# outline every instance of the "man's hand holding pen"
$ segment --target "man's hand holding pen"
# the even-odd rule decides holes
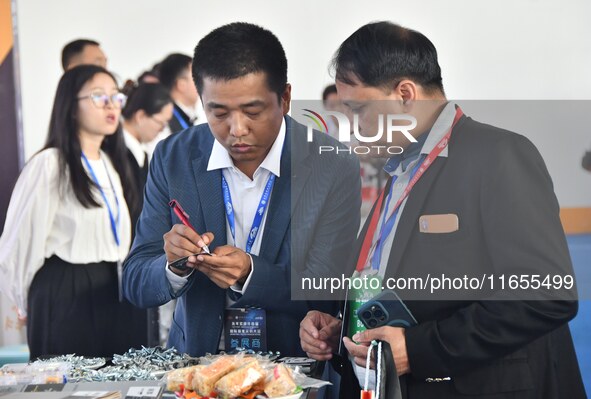
[[[199,262],[195,254],[200,254],[208,244],[212,242],[214,238],[213,234],[208,232],[200,235],[190,227],[182,224],[175,224],[170,231],[163,236],[164,242],[164,249],[167,261],[171,263],[180,258],[189,257],[186,266],[192,269],[196,269]],[[171,267],[172,271],[180,276],[184,276],[189,274],[192,270],[181,270]]]
[[[195,269],[207,275],[215,284],[224,289],[236,284],[243,284],[251,270],[251,258],[241,249],[227,245],[218,247],[209,255],[200,255],[206,251],[202,249],[213,241],[214,235],[209,232],[200,235],[191,228],[181,224],[176,224],[164,236],[164,250],[166,254],[167,261],[171,263],[180,258],[189,256],[186,266],[191,269]],[[192,270],[178,270],[171,266],[173,272],[181,276],[187,276]]]
[[[225,289],[237,284],[243,284],[252,270],[252,259],[247,253],[236,247],[227,245],[218,247],[212,254],[208,246],[214,239],[213,233],[209,232],[199,235],[189,221],[190,217],[181,206],[177,200],[173,199],[168,204],[183,224],[175,224],[170,231],[163,236],[164,242],[164,249],[170,269],[179,276],[185,276],[191,273],[191,269],[195,269],[205,274],[218,286]],[[171,263],[184,257],[188,257],[184,270],[175,268]]]

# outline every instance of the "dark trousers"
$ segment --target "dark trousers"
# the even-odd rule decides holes
[[[74,353],[78,355],[110,357],[114,354],[120,354],[132,347],[138,348],[147,344],[147,311],[136,308],[126,301],[119,302],[116,262],[105,262],[79,265],[66,262],[55,256],[49,258],[35,276],[28,293],[27,339],[32,360],[40,356],[59,355]]]

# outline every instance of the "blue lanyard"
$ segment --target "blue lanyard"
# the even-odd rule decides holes
[[[185,120],[176,108],[174,108],[173,111],[173,113],[175,117],[178,121],[183,129],[187,129],[189,126]]]
[[[259,203],[248,237],[245,249],[247,253],[250,253],[253,245],[256,238],[265,212],[268,204],[270,195],[275,181],[275,175],[271,173],[269,177]],[[222,189],[227,218],[229,223],[232,236],[234,240],[234,245],[236,245],[235,224],[235,219],[232,201],[228,184],[222,172]]]
[[[391,182],[389,193],[387,197],[379,235],[371,261],[372,270],[379,270],[380,264],[381,262],[383,245],[392,231],[397,217],[398,212],[401,206],[398,206],[387,220],[386,219],[389,205],[392,195],[394,185],[397,179],[396,175]],[[414,176],[417,172],[423,161],[419,158],[418,162],[414,167],[408,181],[411,181]]]
[[[111,207],[103,190],[102,189],[100,184],[92,167],[84,153],[82,153],[82,157],[90,173],[92,178],[101,194],[104,201],[106,205],[109,215],[112,232],[117,246],[121,245],[120,244],[119,236],[117,227],[120,221],[120,208],[119,203],[113,183],[109,174],[104,159],[103,162],[105,166],[105,170],[114,195],[117,209],[117,218],[114,217]]]

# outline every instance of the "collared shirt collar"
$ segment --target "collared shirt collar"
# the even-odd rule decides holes
[[[255,172],[255,176],[259,170],[263,168],[274,174],[276,177],[280,177],[281,156],[286,135],[286,127],[285,118],[283,118],[279,133],[269,152],[263,161],[259,166]],[[214,142],[208,163],[207,170],[208,171],[235,167],[231,157],[227,151],[216,139]]]
[[[191,121],[195,121],[197,119],[197,115],[196,106],[194,107],[185,106],[185,105],[179,102],[180,103],[175,103],[189,118]]]
[[[456,114],[456,107],[454,103],[448,102],[436,120],[429,132],[420,135],[416,143],[411,143],[402,154],[396,155],[389,159],[383,169],[392,176],[400,164],[403,170],[421,154],[429,154],[444,136],[451,127]],[[439,155],[441,157],[448,157],[448,147],[446,146]]]
[[[146,153],[143,148],[141,143],[130,133],[127,130],[123,129],[124,140],[127,147],[131,152],[134,156],[139,166],[143,167],[144,165]]]

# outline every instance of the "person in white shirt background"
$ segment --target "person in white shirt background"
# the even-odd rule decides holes
[[[136,214],[131,214],[132,232],[142,207],[143,201],[143,193],[148,171],[148,155],[144,149],[143,144],[151,142],[166,126],[173,115],[173,103],[168,91],[163,85],[156,83],[142,83],[137,85],[132,81],[128,81],[122,91],[127,97],[127,102],[122,111],[122,117],[123,133],[128,152],[127,152],[134,181],[133,187],[136,191],[139,202]]]
[[[158,67],[160,83],[167,87],[174,102],[175,111],[173,117],[169,123],[170,133],[173,134],[192,126],[197,118],[197,107],[199,103],[199,95],[195,86],[191,73],[192,58],[188,55],[177,53],[173,53],[165,57]]]
[[[33,156],[22,171],[12,194],[3,233],[0,239],[0,288],[18,307],[19,315],[27,320],[27,339],[32,359],[40,356],[72,353],[89,356],[110,356],[142,344],[131,332],[135,313],[142,312],[125,301],[120,303],[118,289],[118,267],[128,254],[131,240],[131,229],[128,204],[135,204],[134,191],[123,192],[132,182],[119,117],[126,98],[118,89],[113,75],[103,68],[95,65],[82,65],[66,71],[60,80],[55,97],[47,140],[44,149]]]
[[[127,153],[133,177],[133,185],[125,189],[136,190],[138,203],[130,215],[132,224],[132,236],[143,205],[143,194],[148,172],[148,163],[149,157],[144,149],[144,145],[152,141],[167,125],[173,114],[173,104],[168,89],[159,83],[141,83],[137,85],[129,79],[122,91],[128,96],[127,102],[122,111],[124,137],[127,148]],[[172,310],[163,316],[164,324],[160,333],[159,319],[159,308],[153,308],[145,311],[145,320],[133,324],[136,330],[135,334],[140,337],[145,337],[149,346],[155,346],[164,343],[168,335],[172,316]]]
[[[167,127],[151,142],[144,146],[150,157],[153,152],[157,143],[172,134],[179,132],[199,123],[205,123],[205,118],[203,108],[200,103],[199,96],[191,74],[192,57],[184,54],[176,53],[172,53],[165,57],[157,66],[158,77],[161,84],[165,86],[169,91],[174,103],[173,115],[169,122]]]

